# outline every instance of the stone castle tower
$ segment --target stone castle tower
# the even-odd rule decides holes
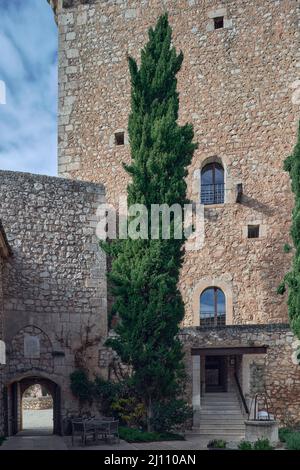
[[[291,254],[284,253],[283,246],[289,242],[290,217],[293,201],[288,174],[283,171],[283,162],[295,143],[299,104],[293,95],[299,71],[299,6],[297,0],[57,0],[51,0],[59,30],[59,145],[58,170],[61,177],[104,183],[108,201],[116,204],[120,195],[125,194],[128,178],[121,164],[130,160],[127,129],[130,99],[130,85],[127,58],[128,53],[138,58],[147,38],[147,31],[164,11],[168,11],[175,46],[184,52],[184,63],[178,77],[180,97],[180,122],[192,122],[199,146],[190,165],[188,179],[188,195],[192,201],[203,203],[205,218],[205,241],[201,249],[186,253],[180,284],[186,307],[183,333],[194,413],[194,425],[198,425],[201,418],[201,396],[216,386],[228,392],[234,385],[234,376],[239,377],[244,394],[250,400],[255,390],[266,389],[274,401],[280,417],[284,419],[284,409],[297,416],[300,380],[297,366],[292,366],[286,371],[296,344],[287,326],[286,298],[276,295],[277,286],[291,264]],[[206,346],[222,348],[210,361]]]
[[[276,295],[276,288],[290,264],[291,257],[283,253],[283,245],[288,242],[292,199],[288,175],[281,168],[295,141],[298,107],[292,100],[293,84],[297,78],[297,55],[299,51],[297,0],[245,0],[208,1],[201,0],[85,1],[58,1],[56,12],[59,31],[59,153],[58,168],[60,176],[104,183],[109,201],[116,202],[120,194],[125,194],[128,178],[121,164],[130,160],[130,153],[126,131],[129,111],[130,89],[127,54],[138,56],[147,39],[147,30],[164,10],[169,12],[175,46],[184,51],[184,64],[179,76],[180,106],[180,121],[193,123],[199,146],[189,170],[188,183],[189,197],[196,202],[201,201],[201,173],[208,163],[216,166],[208,170],[208,178],[221,178],[225,187],[214,187],[222,192],[214,197],[202,191],[202,199],[209,198],[205,207],[205,243],[201,250],[187,254],[181,284],[186,306],[186,325],[199,325],[199,296],[203,288],[212,283],[221,285],[227,296],[227,323],[262,323],[286,321],[286,299]],[[243,195],[241,203],[236,203],[236,187],[242,183]],[[248,239],[248,230],[258,230],[258,238]]]

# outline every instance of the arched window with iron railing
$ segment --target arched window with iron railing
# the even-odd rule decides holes
[[[222,326],[226,324],[226,301],[224,292],[220,288],[216,287],[209,287],[203,291],[200,297],[200,326]]]
[[[206,165],[202,168],[201,175],[201,203],[205,205],[219,204],[223,204],[224,202],[225,187],[224,182],[224,168],[219,162],[213,162]]]

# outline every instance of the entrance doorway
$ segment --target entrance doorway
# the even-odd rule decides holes
[[[205,356],[205,393],[222,392],[227,392],[227,358],[223,356]]]
[[[61,434],[61,408],[60,387],[54,382],[49,379],[38,377],[27,377],[9,384],[6,391],[7,399],[6,426],[8,435],[13,435],[22,431],[25,435],[48,434]],[[34,395],[40,395],[40,400],[36,400]],[[45,408],[43,409],[32,409],[34,408]]]

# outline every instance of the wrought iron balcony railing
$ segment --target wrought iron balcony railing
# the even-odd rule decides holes
[[[201,203],[205,205],[216,204],[220,204],[224,203],[225,185],[223,184],[202,184],[201,187]]]
[[[200,326],[207,326],[211,327],[218,326],[225,326],[226,324],[226,313],[224,312],[218,312],[218,314],[216,314],[212,312],[202,312],[201,310],[200,317]]]

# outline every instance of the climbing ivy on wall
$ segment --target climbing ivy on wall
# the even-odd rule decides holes
[[[278,289],[279,294],[283,294],[288,287],[288,308],[290,325],[295,334],[300,340],[300,123],[299,121],[298,140],[292,154],[284,161],[284,169],[289,172],[291,180],[292,190],[295,196],[295,201],[292,216],[291,236],[295,250],[292,267],[291,271],[287,274]]]

